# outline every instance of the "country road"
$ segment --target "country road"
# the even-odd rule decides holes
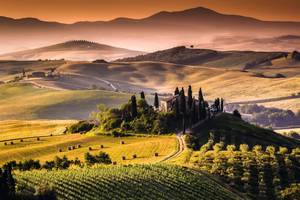
[[[177,157],[184,151],[186,147],[183,135],[180,133],[176,135],[177,140],[179,145],[177,149],[177,150],[167,157],[160,161],[158,162],[165,162]]]

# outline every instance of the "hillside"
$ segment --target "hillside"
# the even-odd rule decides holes
[[[199,65],[209,67],[215,67],[235,69],[253,68],[253,67],[264,64],[278,58],[284,57],[287,54],[283,52],[262,52],[240,51],[218,51],[206,49],[198,49],[188,48],[181,46],[165,50],[155,52],[144,55],[140,55],[132,58],[128,58],[117,60],[119,61],[128,62],[147,61],[172,63],[176,64],[193,65]]]
[[[211,138],[216,143],[223,139],[225,145],[234,144],[238,146],[241,144],[247,144],[251,147],[255,145],[261,145],[265,147],[269,145],[275,146],[277,147],[282,146],[290,148],[295,148],[300,146],[300,142],[296,140],[278,134],[271,130],[261,128],[254,125],[248,123],[230,114],[224,113],[218,116],[217,116],[211,120],[209,120],[197,127],[193,128],[191,135],[195,137],[190,144],[197,148],[206,143]]]
[[[243,198],[225,188],[225,187],[215,182],[199,172],[195,172],[178,166],[166,165],[136,165],[132,166],[101,167],[93,169],[89,168],[71,170],[55,171],[33,171],[18,173],[16,176],[19,186],[27,191],[34,191],[35,187],[41,186],[41,181],[45,184],[51,184],[56,192],[59,199],[122,199],[179,199],[187,199],[228,200],[238,200]]]
[[[100,59],[108,60],[108,61],[126,57],[130,56],[134,56],[142,54],[142,52],[135,51],[121,48],[114,47],[93,42],[82,40],[75,40],[62,43],[44,47],[22,51],[9,53],[8,54],[0,55],[0,60],[31,60],[48,59],[57,60],[61,59],[72,60],[81,60],[90,61]]]
[[[3,85],[0,85],[0,120],[17,119],[28,119],[26,120],[35,119],[84,119],[88,118],[91,112],[97,110],[96,105],[101,104],[108,106],[115,106],[128,101],[130,95],[125,93],[118,93],[109,91],[93,90],[69,90],[61,91],[43,88],[37,88],[29,84],[7,84]]]
[[[254,39],[266,37],[278,37],[284,35],[300,35],[299,22],[287,22],[263,21],[248,17],[222,14],[206,8],[199,7],[186,10],[174,12],[160,12],[148,17],[141,19],[136,19],[120,18],[109,21],[83,22],[79,22],[72,24],[66,24],[55,22],[47,22],[32,18],[16,19],[5,17],[0,17],[0,42],[2,45],[2,53],[16,51],[22,49],[35,48],[62,42],[62,40],[73,40],[78,38],[121,47],[129,47],[136,50],[151,51],[159,49],[163,49],[180,44],[194,44],[194,45],[210,43],[214,48],[218,48],[218,43],[213,42],[215,38],[226,36],[236,37],[237,36],[250,37]],[[287,51],[287,49],[295,48],[293,43],[289,43],[280,47],[281,51]],[[241,47],[241,49],[248,50],[247,44]],[[260,48],[264,48],[263,44]]]

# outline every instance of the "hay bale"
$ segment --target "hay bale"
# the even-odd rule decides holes
[[[72,146],[68,146],[68,149],[69,151],[72,150]]]
[[[23,139],[21,139],[20,142],[23,142]]]
[[[122,156],[122,160],[126,160],[126,157],[124,156]]]
[[[62,152],[62,149],[57,150],[60,152]]]
[[[126,143],[123,141],[120,142],[122,145]]]
[[[7,144],[7,142],[4,142],[5,147]]]
[[[92,147],[89,147],[90,152],[92,149]]]
[[[118,163],[115,161],[111,164],[116,165]]]
[[[37,137],[37,141],[40,141],[40,139],[41,138]]]
[[[160,155],[157,153],[155,153],[155,157],[158,157]]]
[[[14,145],[14,142],[12,141],[9,143],[12,145]]]
[[[100,148],[103,149],[104,147],[104,145],[100,145]]]
[[[135,154],[131,157],[134,159],[138,158],[137,157],[137,155]]]

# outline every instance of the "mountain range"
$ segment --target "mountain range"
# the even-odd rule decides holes
[[[100,21],[90,22],[86,21],[70,24],[66,24],[55,22],[48,22],[33,18],[14,19],[6,17],[0,17],[0,40],[1,46],[0,53],[4,53],[35,48],[45,46],[70,40],[75,40],[82,39],[115,46],[143,51],[151,51],[183,45],[209,45],[218,49],[218,44],[214,41],[218,38],[230,38],[231,43],[236,43],[235,38],[244,37],[251,39],[262,39],[275,37],[279,37],[285,35],[300,35],[300,22],[285,22],[263,21],[249,17],[234,15],[225,15],[203,7],[199,7],[182,11],[172,12],[160,12],[151,16],[141,19],[118,18],[110,21]],[[291,46],[288,44],[281,49],[287,48],[300,48]],[[242,45],[240,50],[248,49],[247,45]]]

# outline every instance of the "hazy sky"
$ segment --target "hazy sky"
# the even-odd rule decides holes
[[[163,10],[170,11],[182,10],[193,7],[202,6],[210,8],[223,13],[244,15],[266,20],[295,21],[300,21],[300,0],[0,0],[0,15],[16,18],[29,17],[35,17],[43,20],[54,21],[58,21],[67,23],[71,23],[77,21],[86,21],[109,20],[119,17],[142,18]]]

